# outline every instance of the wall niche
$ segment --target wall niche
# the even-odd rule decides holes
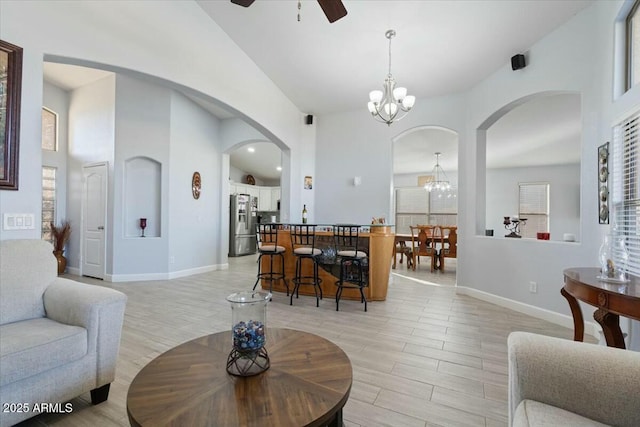
[[[139,238],[143,236],[148,238],[161,237],[161,164],[155,160],[147,157],[140,156],[127,159],[125,163],[124,191],[125,195],[124,206],[124,222],[123,226],[125,238]],[[146,226],[143,233],[141,226],[141,218],[146,218]]]

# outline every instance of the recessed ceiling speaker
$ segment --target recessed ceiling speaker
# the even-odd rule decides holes
[[[518,54],[511,57],[511,62],[512,70],[518,70],[526,67],[525,59],[525,56],[522,54]]]
[[[313,123],[313,115],[306,115],[305,119],[305,123],[308,125],[314,124]]]

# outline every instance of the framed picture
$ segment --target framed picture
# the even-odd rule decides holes
[[[22,48],[0,40],[0,189],[11,190],[18,190],[19,138],[22,61]]]
[[[310,176],[305,176],[304,181],[304,189],[312,189],[312,177]]]
[[[608,142],[598,147],[598,200],[599,224],[609,224],[609,188],[608,184],[609,172],[609,144]]]

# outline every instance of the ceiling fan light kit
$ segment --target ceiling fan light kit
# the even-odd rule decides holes
[[[341,0],[317,0],[329,22],[332,23],[342,18],[347,15],[347,11],[344,5]],[[253,4],[255,0],[231,0],[231,3],[245,7],[249,7]],[[300,15],[301,3],[302,2],[298,1],[298,16],[297,18],[300,22]]]
[[[404,87],[396,87],[396,83],[391,72],[391,40],[396,34],[395,30],[391,29],[386,31],[385,36],[389,41],[389,69],[388,74],[383,85],[383,91],[377,90],[371,91],[369,95],[370,100],[367,105],[369,111],[375,119],[390,126],[394,121],[398,121],[405,117],[415,104],[415,96],[407,95],[407,89]]]

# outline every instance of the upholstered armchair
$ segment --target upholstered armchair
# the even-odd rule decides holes
[[[48,242],[40,240],[6,240],[0,242],[0,401],[5,411],[0,411],[0,426],[9,426],[38,414],[38,405],[62,403],[89,391],[94,405],[108,399],[109,385],[114,379],[126,301],[126,296],[122,293],[106,287],[85,284],[57,277],[57,261],[52,253],[53,247]]]
[[[640,426],[640,353],[631,351],[521,332],[512,332],[508,339],[509,383],[509,426],[577,426],[584,427],[609,425],[632,427]]]

